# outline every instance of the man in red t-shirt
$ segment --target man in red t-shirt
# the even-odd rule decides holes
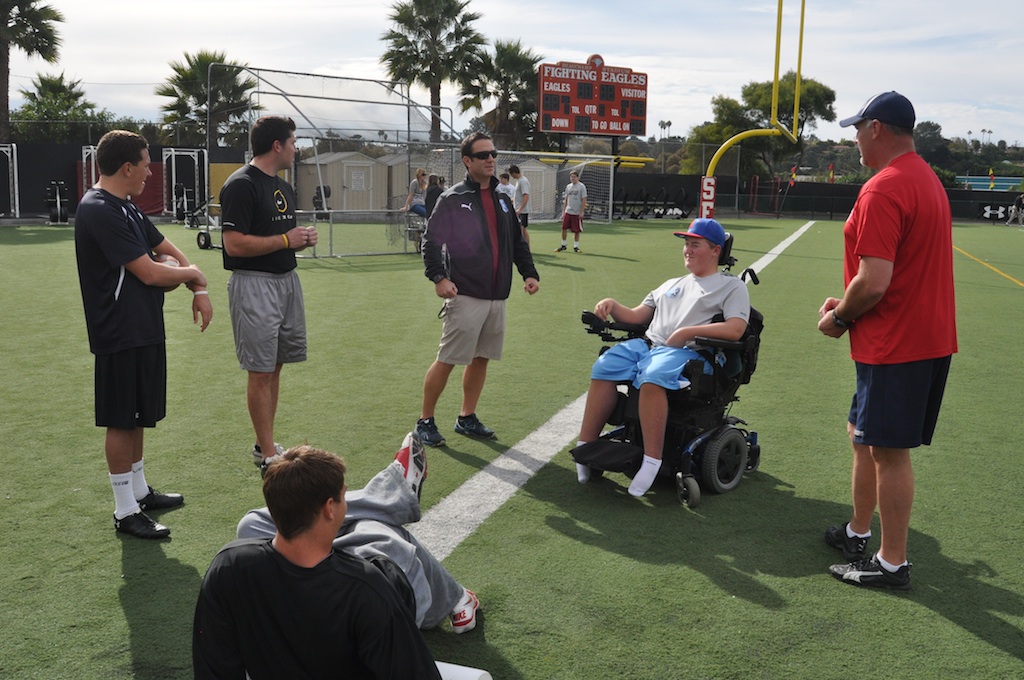
[[[840,121],[843,127],[854,125],[862,165],[879,171],[862,188],[845,228],[844,297],[826,299],[819,311],[818,329],[825,335],[837,338],[849,331],[852,358],[856,363],[857,385],[849,415],[848,429],[853,447],[852,497],[854,514],[848,523],[826,529],[825,542],[842,551],[848,563],[832,565],[829,572],[838,579],[856,585],[904,590],[911,588],[906,546],[915,487],[909,449],[931,442],[953,353],[957,352],[950,204],[939,179],[915,149],[913,134],[915,115],[912,104],[900,93],[888,92],[873,96],[855,116]],[[872,555],[865,554],[872,517],[877,506],[881,525],[881,548]]]

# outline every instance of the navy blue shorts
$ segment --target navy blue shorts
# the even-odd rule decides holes
[[[153,427],[166,416],[166,356],[165,345],[161,343],[95,357],[95,417],[97,426],[130,430],[139,427]]]
[[[856,363],[857,385],[849,414],[849,422],[854,425],[853,443],[888,448],[907,449],[930,444],[939,413],[949,369],[951,356],[940,358],[892,365],[873,365]]]

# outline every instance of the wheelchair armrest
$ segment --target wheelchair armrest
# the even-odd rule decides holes
[[[587,332],[599,335],[604,341],[618,341],[622,339],[643,338],[647,327],[645,325],[611,321],[605,321],[591,311],[582,311],[581,322],[588,326]],[[617,331],[625,334],[622,338],[617,338],[612,335],[611,331]]]
[[[700,336],[694,337],[694,342],[697,346],[704,347],[711,347],[726,350],[734,350],[741,351],[746,347],[744,341],[730,341],[722,339],[711,338]]]

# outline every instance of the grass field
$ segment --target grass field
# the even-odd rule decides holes
[[[1024,573],[1020,568],[1024,505],[1017,459],[1024,433],[1020,412],[1024,231],[990,224],[957,224],[954,233],[960,351],[955,359],[934,445],[914,452],[917,492],[910,542],[914,589],[906,594],[867,592],[838,583],[825,572],[838,555],[821,540],[825,525],[849,518],[849,456],[844,420],[854,379],[847,344],[816,333],[817,310],[825,296],[842,292],[841,222],[818,222],[762,272],[750,298],[766,317],[759,368],[733,411],[761,434],[762,466],[729,495],[707,496],[695,511],[679,506],[672,486],[658,486],[642,501],[627,496],[624,476],[612,475],[585,486],[576,484],[571,458],[563,450],[444,561],[456,577],[479,594],[484,608],[478,629],[458,638],[445,628],[425,633],[437,659],[486,668],[499,680],[623,678],[847,678],[864,674],[903,678],[1008,678],[1024,676]],[[216,318],[205,334],[192,325],[189,294],[183,289],[167,296],[169,415],[147,438],[147,477],[158,489],[185,493],[186,506],[159,516],[174,532],[164,543],[119,538],[111,528],[112,497],[102,456],[102,432],[93,426],[92,357],[88,352],[70,227],[0,227],[0,342],[4,377],[0,385],[0,586],[0,678],[191,678],[190,639],[194,601],[205,569],[245,511],[261,504],[259,476],[248,455],[253,439],[244,400],[245,377],[234,358],[220,251],[198,251],[193,233],[171,225],[162,230],[205,270],[210,280]],[[437,351],[439,303],[414,254],[301,261],[312,358],[284,371],[276,437],[287,445],[308,441],[343,454],[350,465],[350,486],[357,489],[388,461],[418,415],[423,373]],[[429,508],[584,392],[599,340],[584,333],[578,314],[608,294],[632,305],[662,281],[683,271],[678,221],[650,220],[587,226],[581,255],[552,252],[559,242],[555,225],[530,225],[542,289],[533,298],[513,289],[504,360],[492,364],[479,415],[500,434],[496,442],[473,441],[451,434],[447,449],[432,451],[422,505]],[[801,220],[726,219],[741,267],[749,265],[805,223]],[[449,433],[460,399],[455,377],[437,410],[440,424]]]

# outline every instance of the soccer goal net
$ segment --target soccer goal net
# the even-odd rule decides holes
[[[251,107],[246,120],[249,129],[261,115],[283,115],[294,119],[299,153],[294,169],[286,175],[296,192],[299,221],[317,226],[322,236],[313,257],[416,252],[415,230],[409,228],[406,213],[401,212],[414,172],[435,144],[430,142],[431,109],[413,100],[405,83],[230,65],[212,65],[211,78],[228,70],[257,84],[250,92]],[[239,147],[233,155],[210,152],[209,195],[215,198],[227,177],[248,158]],[[456,143],[451,109],[440,110],[442,145]],[[216,226],[216,214],[208,215],[208,228]],[[248,134],[239,134],[237,143],[242,146]],[[224,138],[227,131],[221,128],[217,136]]]

